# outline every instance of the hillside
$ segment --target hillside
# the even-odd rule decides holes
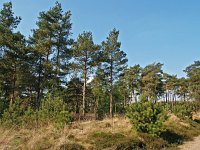
[[[170,115],[169,119],[165,124],[167,131],[162,134],[161,137],[153,137],[149,135],[141,133],[136,132],[132,127],[130,123],[127,118],[121,117],[116,117],[113,119],[105,119],[101,121],[97,121],[75,122],[70,125],[66,125],[64,129],[59,129],[51,125],[49,125],[35,129],[18,129],[14,127],[10,129],[0,128],[0,149],[4,150],[7,149],[28,149],[32,150],[47,149],[51,150],[58,149],[86,149],[90,150],[95,149],[123,149],[130,148],[156,149],[160,149],[168,147],[172,147],[172,148],[178,144],[180,144],[185,140],[191,140],[193,136],[197,136],[200,132],[200,124],[190,121],[182,120],[174,115]]]

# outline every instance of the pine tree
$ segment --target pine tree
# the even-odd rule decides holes
[[[52,12],[53,10],[57,13],[53,13],[52,17],[55,21],[52,23],[51,24],[51,29],[53,32],[53,38],[54,38],[53,42],[54,49],[53,47],[54,53],[53,51],[54,54],[52,58],[55,68],[55,77],[57,82],[54,83],[56,87],[58,87],[62,84],[66,83],[65,80],[65,78],[69,71],[70,65],[69,60],[70,60],[72,56],[72,52],[71,47],[73,43],[73,41],[70,37],[72,33],[71,32],[72,27],[71,18],[71,12],[69,11],[63,13],[62,8],[60,3],[56,2],[56,5],[53,9],[52,7]]]
[[[29,39],[30,46],[32,50],[32,58],[34,59],[33,66],[34,73],[36,78],[37,92],[37,106],[39,107],[40,100],[44,92],[45,91],[52,92],[56,92],[56,90],[60,89],[62,84],[64,84],[67,73],[69,69],[69,61],[71,57],[71,53],[70,46],[72,44],[73,40],[70,39],[71,31],[71,25],[70,19],[71,13],[68,11],[63,13],[62,8],[60,3],[56,2],[55,6],[49,9],[48,11],[40,13],[37,24],[38,28],[33,31],[33,36]]]
[[[183,98],[183,99],[185,102],[189,94],[189,87],[188,89],[189,85],[189,80],[187,78],[181,77],[183,78],[178,79],[178,87],[179,85],[177,92],[178,95],[182,98]]]
[[[141,93],[140,92],[141,84],[140,78],[141,78],[142,67],[141,69],[140,65],[136,65],[134,66],[129,68],[124,71],[124,77],[126,81],[127,86],[128,85],[130,96],[131,94],[131,100],[133,99],[132,96],[134,97],[134,101],[137,102],[137,94]]]
[[[98,52],[101,46],[94,44],[92,34],[91,32],[83,32],[83,33],[79,35],[73,46],[74,56],[76,65],[78,70],[80,70],[83,77],[83,103],[82,101],[83,107],[83,115],[85,115],[86,105],[86,99],[87,81],[89,73],[92,73],[92,70],[96,64],[94,58],[95,60],[95,56]]]
[[[163,64],[158,63],[154,63],[149,65],[148,65],[142,70],[141,79],[141,91],[144,96],[148,97],[149,100],[157,101],[159,96],[162,96],[163,92],[163,81],[162,83],[163,77],[163,73],[162,68]]]
[[[83,84],[79,78],[72,78],[67,84],[67,89],[65,91],[65,98],[64,98],[66,103],[68,104],[70,110],[76,113],[80,113],[80,108],[82,104],[82,90]]]
[[[121,73],[126,67],[127,60],[125,52],[120,49],[121,44],[118,40],[119,33],[120,32],[115,29],[113,29],[110,33],[106,40],[102,42],[102,47],[104,56],[103,67],[106,79],[109,84],[108,88],[110,97],[110,117],[113,117],[113,84],[117,78],[118,78]]]
[[[198,101],[200,100],[200,61],[195,61],[195,62],[186,68],[185,71],[186,72],[188,77],[189,77],[189,86],[190,96],[193,98]]]
[[[173,101],[174,102],[176,98],[177,93],[179,86],[178,80],[179,81],[176,75],[170,75],[166,73],[165,74],[164,72],[163,77],[165,81],[164,83],[165,89],[165,94],[166,102],[171,101]]]
[[[26,55],[26,42],[24,36],[19,32],[14,32],[20,22],[21,18],[19,17],[15,17],[13,12],[12,9],[12,4],[11,2],[3,4],[3,8],[0,12],[0,45],[1,45],[0,49],[1,53],[0,66],[1,73],[0,78],[0,84],[4,91],[4,97],[9,100],[10,100],[10,107],[11,107],[14,100],[18,97],[22,96],[22,86],[23,88],[22,78],[24,64],[24,55]]]

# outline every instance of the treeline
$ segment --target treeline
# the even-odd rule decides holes
[[[21,107],[26,110],[30,109],[36,111],[42,111],[41,115],[46,114],[50,114],[51,109],[63,107],[64,112],[72,112],[77,114],[94,113],[100,116],[108,114],[112,117],[114,112],[123,112],[126,105],[134,102],[138,102],[141,96],[148,100],[167,102],[174,104],[178,101],[200,100],[200,61],[196,61],[184,70],[187,74],[187,78],[179,78],[175,75],[171,75],[163,72],[161,63],[155,63],[148,65],[144,68],[139,65],[128,67],[127,64],[128,60],[125,52],[120,48],[121,44],[118,39],[119,31],[115,29],[111,31],[106,39],[100,44],[94,43],[92,33],[86,31],[80,34],[76,39],[72,39],[72,34],[71,11],[63,11],[60,3],[56,2],[54,6],[47,11],[40,12],[36,23],[37,28],[32,30],[32,34],[27,38],[17,29],[22,17],[16,17],[12,9],[12,3],[3,3],[3,7],[0,11],[0,109],[0,113],[9,116],[9,111],[13,111],[13,107]],[[44,99],[55,100],[55,105],[52,100],[47,104]]]

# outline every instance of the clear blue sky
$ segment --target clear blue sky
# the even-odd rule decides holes
[[[164,63],[164,71],[172,74],[176,74],[180,77],[185,76],[182,70],[189,65],[195,60],[200,60],[200,0],[58,0],[62,5],[64,11],[68,10],[72,10],[73,38],[76,38],[78,34],[84,31],[92,31],[95,42],[99,43],[105,39],[111,29],[116,28],[120,31],[120,40],[122,43],[122,49],[127,53],[129,60],[129,66],[136,64],[140,64],[143,66],[155,62],[159,62]],[[16,15],[22,17],[22,21],[18,29],[25,35],[27,36],[31,34],[30,30],[36,28],[35,23],[37,19],[39,12],[47,10],[54,5],[55,0],[11,0],[13,3],[13,9]],[[0,0],[0,6],[2,9],[2,4],[8,0]]]

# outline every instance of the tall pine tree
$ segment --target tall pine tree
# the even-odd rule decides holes
[[[35,71],[34,76],[36,77],[37,93],[37,106],[39,106],[40,99],[45,91],[50,92],[54,92],[59,89],[59,88],[65,80],[66,75],[69,69],[68,64],[69,66],[69,61],[71,57],[71,52],[70,47],[73,41],[70,39],[71,31],[71,27],[72,25],[70,21],[71,14],[70,11],[64,12],[63,11],[60,3],[56,2],[55,6],[49,9],[48,11],[40,13],[37,24],[38,28],[33,31],[33,36],[29,39],[30,46],[32,50],[32,57],[34,60],[33,70]]]
[[[2,10],[0,10],[0,49],[1,53],[0,68],[0,83],[3,90],[3,97],[9,100],[10,102],[10,106],[11,108],[13,102],[16,98],[17,97],[21,97],[22,95],[22,89],[23,85],[22,80],[24,68],[24,56],[26,53],[26,42],[24,36],[19,32],[15,32],[16,29],[21,19],[20,17],[15,17],[13,12],[12,9],[12,4],[10,1],[9,3],[5,3]]]
[[[108,88],[110,99],[110,117],[113,117],[113,81],[114,83],[116,78],[117,79],[122,71],[126,68],[127,64],[127,60],[125,52],[120,49],[121,45],[121,44],[118,40],[119,33],[120,32],[115,29],[113,29],[110,33],[106,40],[102,42],[102,48],[104,56],[103,67],[106,78],[108,83],[109,83]]]
[[[93,68],[96,64],[94,59],[96,58],[95,55],[97,55],[100,48],[100,46],[95,44],[94,45],[92,34],[91,32],[83,32],[83,33],[79,35],[77,40],[75,42],[73,46],[75,61],[77,67],[81,72],[83,80],[83,103],[82,101],[83,107],[83,115],[85,115],[86,105],[86,95],[87,85],[88,75],[93,73],[91,72]]]

